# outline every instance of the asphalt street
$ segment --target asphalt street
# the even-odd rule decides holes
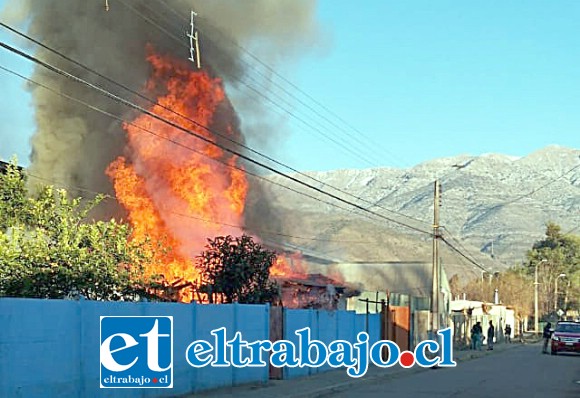
[[[461,363],[455,368],[442,368],[415,373],[402,373],[401,377],[390,379],[365,382],[353,386],[340,392],[333,392],[333,397],[449,397],[487,398],[492,397],[536,397],[547,398],[552,397],[565,398],[580,397],[580,355],[574,354],[553,356],[542,354],[540,344],[532,344],[518,347]]]

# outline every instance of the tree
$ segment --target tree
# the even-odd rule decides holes
[[[276,258],[276,253],[268,250],[253,241],[252,237],[245,235],[235,238],[229,235],[209,239],[205,249],[197,259],[197,266],[202,274],[202,285],[199,290],[208,295],[210,303],[218,302],[229,303],[235,302],[244,303],[263,303],[270,302],[277,296],[278,288],[276,284],[270,280],[270,269]]]
[[[144,294],[147,283],[142,280],[143,268],[149,259],[142,244],[130,243],[130,226],[114,221],[86,221],[90,211],[103,200],[103,195],[89,201],[83,201],[79,198],[70,199],[66,191],[49,186],[40,187],[36,194],[30,195],[26,187],[26,175],[18,169],[13,162],[4,173],[0,173],[0,296],[43,298],[60,298],[80,294],[88,299],[101,300],[131,300],[139,293]]]
[[[527,253],[528,261],[528,274],[533,275],[538,265],[539,299],[541,313],[548,314],[553,313],[555,304],[559,308],[579,310],[580,304],[580,237],[569,234],[563,234],[559,225],[551,222],[547,224],[545,238],[534,243],[532,249]],[[557,277],[560,281],[558,298],[556,296],[555,287]],[[566,277],[559,278],[563,273]]]
[[[513,307],[518,318],[522,319],[532,314],[533,304],[533,280],[523,267],[513,267],[499,274],[496,286],[499,292],[501,302]]]
[[[494,292],[496,288],[498,289],[500,302],[514,309],[516,317],[522,319],[528,316],[532,313],[533,303],[533,279],[528,275],[527,270],[521,267],[513,267],[502,272],[495,274],[493,278],[486,278],[490,274],[485,274],[480,278],[475,278],[467,282],[463,287],[463,291],[468,293],[469,299],[486,302],[491,302],[494,296]]]
[[[449,285],[452,297],[454,299],[460,296],[462,292],[460,280],[458,275],[454,274],[449,280]]]

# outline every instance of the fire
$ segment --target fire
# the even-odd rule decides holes
[[[134,229],[132,239],[140,242],[149,237],[153,243],[159,243],[170,251],[151,248],[154,260],[147,268],[147,275],[161,274],[170,282],[178,280],[197,282],[199,275],[193,260],[203,249],[207,238],[228,234],[239,235],[242,231],[237,226],[243,224],[243,213],[248,185],[243,171],[228,166],[239,167],[237,157],[150,116],[143,114],[123,126],[127,136],[126,156],[117,158],[108,167],[107,174],[112,179],[117,198],[128,213],[128,219]],[[168,108],[204,126],[213,126],[219,122],[219,132],[238,139],[234,116],[220,79],[211,77],[206,71],[194,71],[188,62],[157,54],[150,47],[147,59],[153,69],[145,90],[148,97],[157,99],[157,104],[150,107],[150,111],[214,142],[219,138],[210,132],[166,109]],[[155,135],[150,134],[142,129],[153,131]]]
[[[295,253],[287,255],[279,255],[270,269],[270,275],[273,277],[300,278],[305,278],[307,275],[307,268],[304,263],[300,254],[298,253]]]

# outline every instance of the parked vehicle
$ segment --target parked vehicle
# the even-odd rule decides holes
[[[560,352],[573,352],[580,353],[580,322],[562,321],[557,323],[551,338],[551,354],[556,355]]]

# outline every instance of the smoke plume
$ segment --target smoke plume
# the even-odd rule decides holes
[[[265,142],[274,137],[279,128],[275,128],[265,119],[262,104],[244,100],[245,86],[241,83],[253,67],[247,64],[248,57],[242,48],[249,49],[261,59],[270,64],[291,59],[298,49],[314,42],[319,30],[314,20],[315,2],[308,0],[256,0],[248,1],[226,0],[108,0],[109,10],[105,10],[105,0],[9,0],[2,19],[20,27],[27,26],[27,33],[46,45],[139,92],[143,90],[152,69],[146,61],[147,45],[151,44],[157,51],[185,59],[189,57],[189,42],[185,34],[190,30],[189,21],[191,9],[197,13],[196,26],[199,31],[202,67],[224,80],[234,106],[243,110],[240,140],[246,142],[250,138]],[[30,173],[69,187],[79,187],[100,192],[113,193],[111,182],[105,173],[109,164],[124,152],[126,137],[120,122],[31,85],[35,113],[36,129],[31,141]],[[125,119],[134,117],[126,107],[41,67],[36,67],[31,78]],[[41,59],[59,67],[135,102],[139,99],[83,69],[72,65],[49,51],[30,45],[29,50]],[[271,213],[265,203],[259,202],[259,210],[250,207],[247,211],[250,219]],[[250,179],[250,196],[260,198],[260,188]],[[113,208],[105,209],[106,215],[119,214],[120,209],[113,203]],[[222,124],[218,118],[212,127],[219,129]],[[266,84],[269,77],[265,73],[260,79]]]

